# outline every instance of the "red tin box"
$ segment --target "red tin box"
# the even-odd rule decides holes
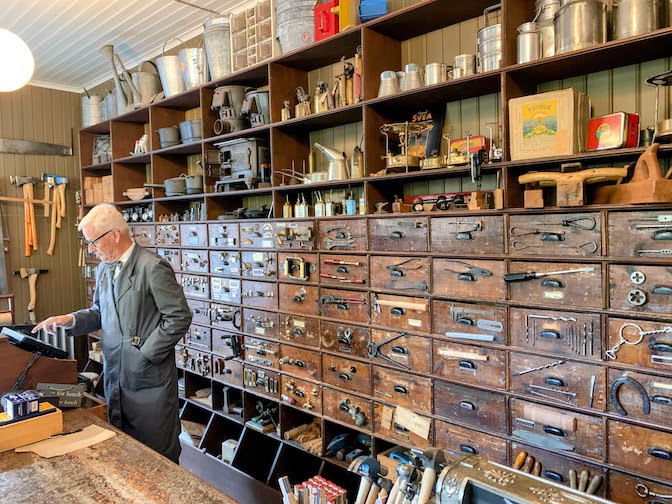
[[[619,112],[596,118],[590,120],[588,125],[587,146],[587,151],[630,147],[634,147],[638,146],[639,140],[639,115],[630,113],[620,112]]]
[[[339,32],[339,19],[332,9],[339,6],[339,0],[334,0],[315,6],[314,10],[315,28],[315,40],[318,41],[329,37]]]

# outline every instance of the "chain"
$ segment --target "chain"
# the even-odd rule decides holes
[[[644,336],[655,334],[664,334],[662,333],[672,334],[672,326],[668,326],[660,329],[656,329],[648,331],[644,331],[641,327],[634,323],[626,323],[619,329],[619,340],[614,347],[604,353],[609,359],[616,360],[616,355],[622,345],[637,345],[643,340]],[[631,341],[625,338],[624,333],[624,329],[627,327],[631,327],[635,328],[638,334],[638,338],[634,341]]]

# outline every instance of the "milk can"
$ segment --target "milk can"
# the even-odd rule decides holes
[[[556,55],[597,45],[607,42],[607,6],[600,0],[575,0],[567,1],[563,0],[560,7],[554,17],[555,41]]]
[[[542,57],[549,57],[555,55],[555,33],[553,21],[555,14],[560,7],[559,0],[536,0],[535,5],[535,19],[540,34]]]
[[[524,63],[537,60],[541,58],[541,35],[537,24],[535,21],[524,23],[518,27],[519,34],[517,38],[517,63]]]
[[[612,15],[612,38],[616,40],[647,33],[663,27],[663,15],[665,11],[664,0],[613,0]]]

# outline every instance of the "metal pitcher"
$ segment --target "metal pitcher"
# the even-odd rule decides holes
[[[101,112],[101,104],[103,101],[103,97],[98,95],[86,95],[82,97],[82,129],[98,123],[102,121]]]
[[[315,141],[314,147],[321,151],[327,158],[329,162],[327,173],[328,173],[327,177],[329,181],[338,180],[344,180],[349,178],[348,164],[346,154],[333,149],[325,147]]]

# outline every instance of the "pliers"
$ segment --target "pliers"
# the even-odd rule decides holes
[[[390,363],[403,368],[403,369],[410,370],[410,368],[392,359],[386,355],[382,353],[380,349],[382,346],[406,335],[406,332],[403,332],[377,343],[367,342],[367,350],[369,359],[374,359],[375,357],[379,357],[385,360]]]

